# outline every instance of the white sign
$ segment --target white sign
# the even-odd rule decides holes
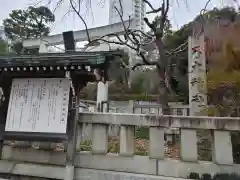
[[[53,133],[66,133],[66,129],[68,112],[70,82],[68,79],[60,78],[31,78],[27,79],[14,79],[12,83],[11,93],[9,101],[8,111],[6,124],[5,131],[30,132]]]

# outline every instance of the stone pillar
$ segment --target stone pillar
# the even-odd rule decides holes
[[[120,155],[127,156],[134,156],[135,148],[135,127],[133,126],[121,126],[120,133]]]
[[[204,35],[201,35],[197,37],[193,36],[189,37],[188,48],[188,62],[189,96],[189,115],[191,116],[195,116],[206,115],[207,105],[207,89],[206,68],[205,45]],[[201,160],[209,160],[209,157],[211,157],[211,153],[209,153],[211,149],[210,147],[205,144],[211,144],[211,133],[208,131],[203,130],[199,130],[197,131],[192,131],[192,136],[197,136],[198,144],[199,144],[198,149],[198,154]]]
[[[129,100],[129,113],[133,113],[134,115],[135,111],[134,106],[134,101],[133,100]]]
[[[231,132],[229,131],[219,131],[215,130],[213,133],[213,162],[220,165],[233,165],[233,153],[232,149]]]
[[[108,110],[108,82],[103,83],[101,80],[99,83],[98,81],[97,94],[97,109],[98,111],[107,112]]]
[[[194,116],[202,114],[207,105],[207,97],[206,92],[207,94],[206,77],[206,65],[205,50],[204,35],[200,35],[202,36],[196,37],[190,36],[188,41],[188,63],[189,95],[189,104],[190,116]]]
[[[149,130],[149,156],[150,158],[159,159],[164,159],[164,128],[158,127],[150,127]]]
[[[181,129],[181,134],[180,151],[181,159],[184,161],[189,161],[196,162],[198,159],[197,145],[197,141],[196,130],[192,129]]]
[[[107,130],[108,126],[103,124],[93,124],[92,129],[92,153],[95,154],[106,154],[108,150],[108,135]]]

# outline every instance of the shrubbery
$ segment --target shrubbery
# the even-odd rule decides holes
[[[212,177],[210,174],[202,174],[201,176],[197,173],[190,173],[188,177],[189,179],[204,180],[240,180],[240,176],[235,174],[231,174],[225,173],[217,174]]]

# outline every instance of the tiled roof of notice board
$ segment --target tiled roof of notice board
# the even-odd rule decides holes
[[[82,66],[95,66],[95,67],[102,64],[106,62],[106,57],[112,57],[121,56],[123,55],[123,51],[118,50],[114,51],[108,51],[86,52],[78,52],[56,53],[44,53],[36,55],[29,55],[13,56],[9,55],[5,56],[0,56],[0,71],[6,70],[4,71],[12,70],[10,71],[21,70],[25,70],[29,68],[31,69],[40,68],[56,68],[60,69],[60,67],[62,67],[72,69],[78,69]],[[115,58],[108,58],[109,60],[113,60]]]

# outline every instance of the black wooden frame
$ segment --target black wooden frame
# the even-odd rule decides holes
[[[34,141],[47,142],[45,141],[52,142],[59,142],[68,140],[69,125],[72,117],[71,118],[72,104],[72,91],[70,87],[69,99],[69,103],[68,104],[69,108],[68,109],[68,113],[66,129],[66,133],[51,133],[33,132],[29,132],[9,131],[5,131],[6,121],[5,119],[4,127],[3,140],[7,140],[26,141]],[[53,77],[52,76],[48,77],[44,76],[32,77],[30,78],[64,78],[64,76],[60,75],[59,77],[56,73],[57,76]],[[20,76],[21,78],[24,76],[19,75],[18,79]],[[9,100],[7,103],[9,104]],[[14,78],[13,76],[12,81]]]
[[[2,151],[3,144],[3,140],[29,141],[60,142],[68,141],[67,161],[71,163],[74,152],[74,143],[76,140],[76,126],[78,119],[78,109],[76,104],[78,100],[73,105],[72,98],[78,98],[80,89],[88,82],[92,81],[96,81],[93,71],[88,71],[86,67],[89,66],[93,69],[98,68],[104,71],[103,75],[105,80],[108,80],[108,70],[110,61],[114,60],[114,57],[121,57],[124,53],[121,51],[110,51],[106,52],[76,52],[41,54],[33,56],[10,56],[0,57],[0,85],[5,91],[8,96],[4,105],[0,105],[0,110],[7,111],[8,107],[11,86],[9,81],[15,78],[64,78],[66,70],[70,72],[75,91],[77,93],[75,97],[72,97],[72,93],[70,88],[69,104],[66,133],[46,133],[24,132],[17,132],[5,131],[6,120],[7,114],[2,113],[0,112],[0,124],[2,131],[0,134],[0,151]],[[76,68],[80,65],[80,69]],[[50,70],[51,66],[54,70]],[[75,68],[71,69],[73,65]]]

